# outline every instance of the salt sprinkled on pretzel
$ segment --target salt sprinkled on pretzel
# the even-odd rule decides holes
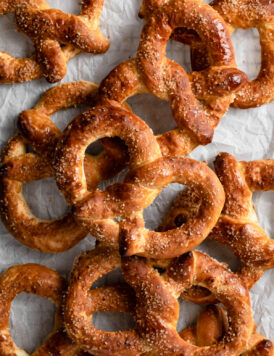
[[[274,160],[261,160],[246,162],[239,162],[231,155],[227,153],[220,153],[215,160],[215,168],[218,176],[224,187],[226,197],[226,201],[221,215],[216,225],[208,237],[222,243],[231,248],[234,254],[238,257],[241,262],[241,266],[237,273],[245,285],[250,289],[260,279],[264,272],[268,269],[274,268],[274,245],[273,241],[259,225],[255,211],[252,202],[252,193],[256,190],[261,191],[274,190]],[[180,226],[186,222],[199,214],[201,203],[200,193],[192,189],[185,189],[178,197],[162,225],[160,230],[174,229],[176,226]],[[213,301],[211,297],[206,291],[197,291],[192,297],[193,301],[209,303]]]
[[[247,289],[241,283],[240,279],[223,265],[201,252],[194,251],[175,259],[161,276],[154,268],[149,261],[141,257],[124,257],[122,261],[122,271],[127,283],[132,286],[136,294],[137,302],[136,310],[137,318],[137,329],[152,347],[159,347],[159,355],[172,355],[199,356],[227,356],[238,355],[244,350],[253,331],[254,323],[252,316],[250,297]],[[227,312],[229,326],[221,341],[211,346],[196,346],[182,339],[176,330],[177,322],[179,315],[179,306],[177,298],[192,285],[199,285],[209,289],[224,306]]]
[[[99,278],[121,266],[121,258],[119,252],[99,245],[95,250],[88,251],[80,256],[75,262],[72,272],[64,309],[65,326],[68,334],[76,343],[81,345],[81,348],[97,356],[106,355],[122,355],[126,356],[139,355],[151,349],[139,335],[135,329],[126,331],[110,332],[103,331],[96,328],[91,323],[92,317],[95,312],[104,311],[111,312],[115,311],[127,313],[134,316],[135,312],[135,295],[131,288],[125,284],[100,287],[90,290],[91,285]]]
[[[23,185],[31,181],[50,177],[54,176],[51,166],[47,162],[39,156],[33,153],[26,153],[26,145],[22,136],[18,134],[9,140],[3,151],[2,156],[3,163],[0,169],[0,214],[3,223],[13,237],[28,247],[45,252],[55,253],[64,251],[70,249],[87,235],[87,230],[80,226],[69,211],[64,217],[53,220],[42,220],[33,215],[24,198],[23,193]]]
[[[28,81],[40,78],[44,76],[49,82],[53,83],[61,80],[66,75],[66,63],[72,58],[82,52],[97,53],[103,53],[107,51],[109,47],[109,42],[99,30],[99,21],[104,1],[102,0],[83,0],[81,12],[80,16],[70,15],[56,9],[51,9],[45,0],[1,0],[0,5],[0,14],[14,13],[18,30],[29,36],[32,40],[36,50],[36,54],[29,58],[16,58],[5,52],[0,52],[0,83],[16,83]],[[61,49],[61,44],[64,45]]]
[[[42,356],[43,355],[59,355],[74,356],[79,355],[83,356],[77,345],[70,340],[64,330],[62,315],[61,305],[66,286],[66,281],[58,274],[54,271],[44,266],[36,264],[26,264],[11,267],[0,276],[0,352],[1,356],[26,356],[30,355],[16,346],[10,334],[9,323],[9,319],[11,304],[17,295],[23,292],[34,294],[38,296],[47,298],[55,304],[58,308],[56,313],[54,330],[52,332],[44,342],[32,355]]]
[[[244,108],[256,107],[271,102],[274,98],[274,35],[274,5],[273,1],[250,0],[213,0],[210,4],[224,19],[229,26],[230,33],[239,28],[246,29],[255,27],[259,31],[261,50],[261,67],[258,75],[254,80],[246,82],[236,93],[235,99],[232,104],[233,107]],[[208,51],[197,35],[193,36],[190,40],[188,31],[180,31],[173,36],[178,40],[186,43],[190,42],[192,54],[191,56],[193,69],[198,71],[207,68],[210,64]]]

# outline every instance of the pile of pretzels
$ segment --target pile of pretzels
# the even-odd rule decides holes
[[[274,356],[274,343],[258,333],[253,319],[249,291],[268,269],[274,268],[274,242],[260,226],[252,202],[252,192],[274,190],[274,159],[241,162],[229,153],[219,153],[214,162],[215,172],[205,163],[185,157],[200,145],[207,145],[212,141],[215,129],[230,105],[243,109],[262,105],[274,100],[274,5],[272,1],[248,0],[215,0],[209,5],[200,0],[143,0],[139,15],[145,20],[136,56],[113,69],[100,84],[84,81],[61,84],[46,91],[34,107],[21,113],[18,120],[19,132],[10,139],[2,150],[0,171],[0,214],[3,223],[12,236],[27,247],[47,253],[60,253],[73,247],[90,233],[97,241],[95,248],[82,254],[75,260],[69,282],[48,267],[36,264],[15,265],[0,275],[0,356],[19,356],[28,354],[16,346],[10,334],[9,321],[11,303],[18,294],[26,292],[50,299],[57,307],[54,330],[32,356],[136,355],[227,356]],[[45,0],[0,0],[0,14],[14,13],[18,30],[29,36],[34,43],[35,53],[29,58],[17,58],[0,51],[0,83],[18,83],[45,77],[51,84],[64,78],[67,61],[81,52],[102,53],[107,51],[110,44],[99,30],[99,20],[104,0],[83,0],[80,16],[69,15],[49,7]],[[49,177],[54,178],[69,207],[65,217],[48,221],[35,217],[24,198],[23,184]],[[230,36],[234,29],[256,27],[260,34],[262,53],[262,66],[257,78],[249,83],[246,74],[237,68]],[[154,135],[150,127],[130,109],[126,99],[142,93],[151,93],[158,98],[169,102],[177,127],[160,135]],[[143,212],[171,182],[187,186],[176,199],[157,231],[146,229]],[[120,312],[132,315],[136,325],[131,330],[110,332],[97,329],[91,322],[95,312]],[[234,273],[223,263],[196,249],[208,237],[230,248],[241,263],[240,268]],[[169,38],[190,45],[193,72],[187,74],[180,65],[166,57],[166,46]],[[176,329],[179,316],[179,298],[206,306],[195,326],[190,326],[179,333]],[[82,105],[90,107],[77,117],[61,132],[50,118],[56,111]],[[117,268],[121,268],[125,282],[90,289],[94,282]],[[99,182],[112,178],[125,168],[127,172],[123,181],[111,184],[104,190],[99,189]],[[104,151],[93,156],[86,153],[87,147],[100,139]]]

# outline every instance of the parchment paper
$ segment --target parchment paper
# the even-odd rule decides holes
[[[72,60],[68,66],[68,73],[62,82],[84,79],[98,82],[104,78],[112,68],[130,57],[134,57],[143,23],[137,15],[141,0],[105,0],[101,29],[105,35],[109,36],[112,42],[110,50],[104,55],[83,54]],[[274,103],[259,108],[244,110],[230,109],[215,132],[213,143],[205,147],[201,147],[192,152],[191,157],[211,163],[218,151],[226,151],[232,153],[240,160],[251,160],[263,158],[274,158],[274,122],[273,117]],[[42,298],[21,294],[13,303],[10,321],[12,334],[18,346],[30,352],[41,343],[53,326],[54,308],[52,304]],[[44,264],[56,270],[63,275],[68,276],[74,259],[79,253],[94,246],[94,239],[90,236],[68,252],[55,255],[40,253],[32,250],[19,243],[0,224],[0,272],[15,264],[31,262]],[[16,131],[18,113],[33,106],[42,92],[52,86],[42,79],[34,82],[17,85],[0,86],[0,143],[1,147]],[[28,183],[24,188],[25,197],[36,215],[43,218],[56,218],[66,211],[66,205],[52,179]],[[274,295],[274,271],[266,273],[251,292],[255,320],[258,324],[258,330],[266,336],[274,339],[274,311],[273,307]],[[129,100],[134,111],[152,127],[155,133],[163,132],[175,125],[170,113],[169,105],[149,95],[143,95]],[[237,62],[240,69],[245,70],[250,78],[254,78],[258,72],[260,63],[260,48],[257,30],[238,30],[233,36]],[[18,34],[14,29],[12,16],[0,16],[0,49],[17,56],[24,56],[32,53],[32,45],[30,40],[22,34]],[[145,212],[147,226],[154,229],[157,225],[181,187],[177,185],[170,185]],[[254,202],[259,218],[260,224],[273,236],[273,216],[274,204],[273,193],[254,193]],[[233,269],[237,265],[237,261],[228,249],[214,242],[205,242],[200,248],[222,261],[228,262]],[[94,325],[110,330],[114,328],[126,328],[130,320],[125,316],[121,317],[98,314],[95,318]],[[189,48],[173,42],[168,44],[168,56],[183,65],[186,70],[190,70]],[[200,308],[191,303],[184,302],[178,327],[181,328],[195,321]],[[49,0],[50,6],[78,14],[80,7],[77,0]],[[55,121],[61,129],[79,112],[76,108],[54,115]],[[106,277],[108,282],[120,280],[119,270]]]

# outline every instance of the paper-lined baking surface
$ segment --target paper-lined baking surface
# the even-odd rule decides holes
[[[111,40],[111,48],[106,54],[97,56],[82,54],[71,61],[68,66],[68,73],[62,82],[81,80],[101,81],[111,69],[126,59],[134,57],[143,23],[137,15],[142,0],[105,0],[101,29]],[[212,168],[212,162],[217,153],[221,151],[231,152],[238,160],[250,160],[264,158],[274,158],[274,103],[259,108],[244,110],[230,109],[215,132],[213,143],[205,147],[197,148],[190,157],[209,162]],[[30,353],[42,340],[52,328],[55,307],[44,299],[27,295],[20,295],[13,305],[10,322],[12,333],[18,345]],[[56,270],[63,275],[68,276],[74,259],[79,253],[94,246],[94,239],[90,236],[68,252],[52,255],[34,251],[22,245],[12,238],[1,223],[0,228],[0,272],[15,264],[31,262],[44,264]],[[0,87],[0,147],[15,133],[18,114],[25,109],[31,108],[39,99],[39,95],[52,86],[42,79],[37,81],[18,85],[6,85]],[[56,218],[66,211],[66,204],[56,188],[53,178],[27,184],[23,191],[35,214],[43,218]],[[274,272],[267,271],[251,292],[254,315],[259,331],[274,340],[274,311],[272,306],[274,301]],[[129,100],[133,110],[151,126],[155,133],[163,132],[175,125],[170,112],[169,105],[149,95],[142,95]],[[252,29],[247,31],[239,30],[233,34],[237,63],[241,69],[246,71],[250,78],[254,78],[259,71],[260,49],[257,31]],[[13,16],[0,16],[0,49],[17,56],[30,55],[32,50],[31,41],[23,35],[15,32],[13,24]],[[158,197],[153,205],[146,210],[145,214],[148,227],[156,227],[181,187],[177,185],[171,185]],[[259,217],[260,224],[273,236],[274,226],[273,217],[274,197],[272,192],[254,194],[254,204]],[[228,249],[214,242],[205,242],[202,246],[210,255],[235,267],[237,262]],[[175,42],[168,44],[168,56],[182,64],[186,70],[190,70],[189,49]],[[184,302],[179,323],[180,328],[194,322],[199,309],[192,304]],[[69,12],[77,13],[79,6],[76,0],[49,0],[50,5]],[[94,319],[97,327],[125,326],[127,319],[106,318],[99,314]],[[82,110],[71,109],[57,114],[53,118],[60,128],[64,128],[69,121]],[[105,279],[112,282],[120,278],[117,271]]]

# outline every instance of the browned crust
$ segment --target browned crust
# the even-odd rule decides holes
[[[240,354],[246,346],[246,342],[252,334],[254,325],[248,291],[241,283],[240,279],[223,265],[201,252],[193,251],[174,260],[162,276],[154,269],[148,261],[140,257],[134,257],[124,258],[122,264],[123,275],[127,283],[131,285],[135,291],[137,300],[136,312],[138,328],[149,344],[160,349],[162,354],[187,355],[209,355],[228,356]],[[180,296],[180,294],[193,285],[198,285],[208,288],[224,306],[228,314],[229,322],[229,327],[222,340],[214,345],[202,347],[195,346],[181,339],[176,329],[179,312],[179,305],[176,299]]]
[[[259,225],[252,202],[252,194],[254,190],[266,191],[269,190],[274,190],[274,160],[261,160],[246,162],[239,162],[231,155],[227,153],[220,153],[215,160],[215,168],[218,176],[224,188],[226,196],[225,204],[221,215],[216,225],[208,236],[231,248],[234,254],[238,257],[241,262],[241,267],[237,272],[238,275],[248,288],[251,288],[260,278],[265,271],[274,267],[274,246],[273,241]],[[170,229],[184,223],[193,217],[198,215],[201,203],[198,191],[191,189],[185,189],[177,199],[162,225],[160,230]],[[205,303],[209,294],[202,291],[198,293],[198,302],[202,299]],[[197,295],[187,295],[194,301]]]
[[[66,63],[72,58],[82,52],[96,53],[105,53],[109,47],[109,42],[99,30],[99,21],[103,5],[103,0],[97,0],[93,1],[87,0],[82,1],[82,8],[80,16],[70,15],[56,9],[51,9],[45,0],[11,0],[8,2],[3,0],[0,5],[0,14],[5,14],[9,12],[14,13],[18,30],[24,33],[30,37],[34,43],[36,54],[28,58],[16,58],[4,52],[0,52],[0,83],[4,84],[28,81],[40,78],[44,76],[49,82],[53,83],[61,80],[66,75]],[[62,49],[61,44],[65,46]]]
[[[81,348],[95,355],[123,355],[125,356],[138,355],[149,349],[145,344],[144,340],[138,335],[135,329],[127,331],[113,332],[106,332],[95,328],[91,322],[93,314],[97,311],[119,311],[134,314],[135,299],[132,290],[124,286],[109,286],[90,290],[90,286],[99,278],[113,270],[121,266],[121,259],[118,252],[104,247],[97,247],[95,250],[89,251],[79,257],[75,262],[71,276],[65,306],[64,313],[66,329],[70,337],[76,342],[81,345]]]
[[[58,308],[56,313],[54,330],[52,332],[40,347],[35,352],[33,355],[61,355],[71,356],[76,355],[79,349],[77,345],[73,343],[62,329],[63,327],[60,307],[66,286],[66,281],[54,271],[44,266],[36,264],[26,264],[11,267],[0,276],[0,352],[1,356],[18,356],[26,353],[15,345],[10,334],[9,325],[9,317],[11,304],[14,298],[19,294],[23,292],[31,293],[43,297],[47,298],[53,302]]]

